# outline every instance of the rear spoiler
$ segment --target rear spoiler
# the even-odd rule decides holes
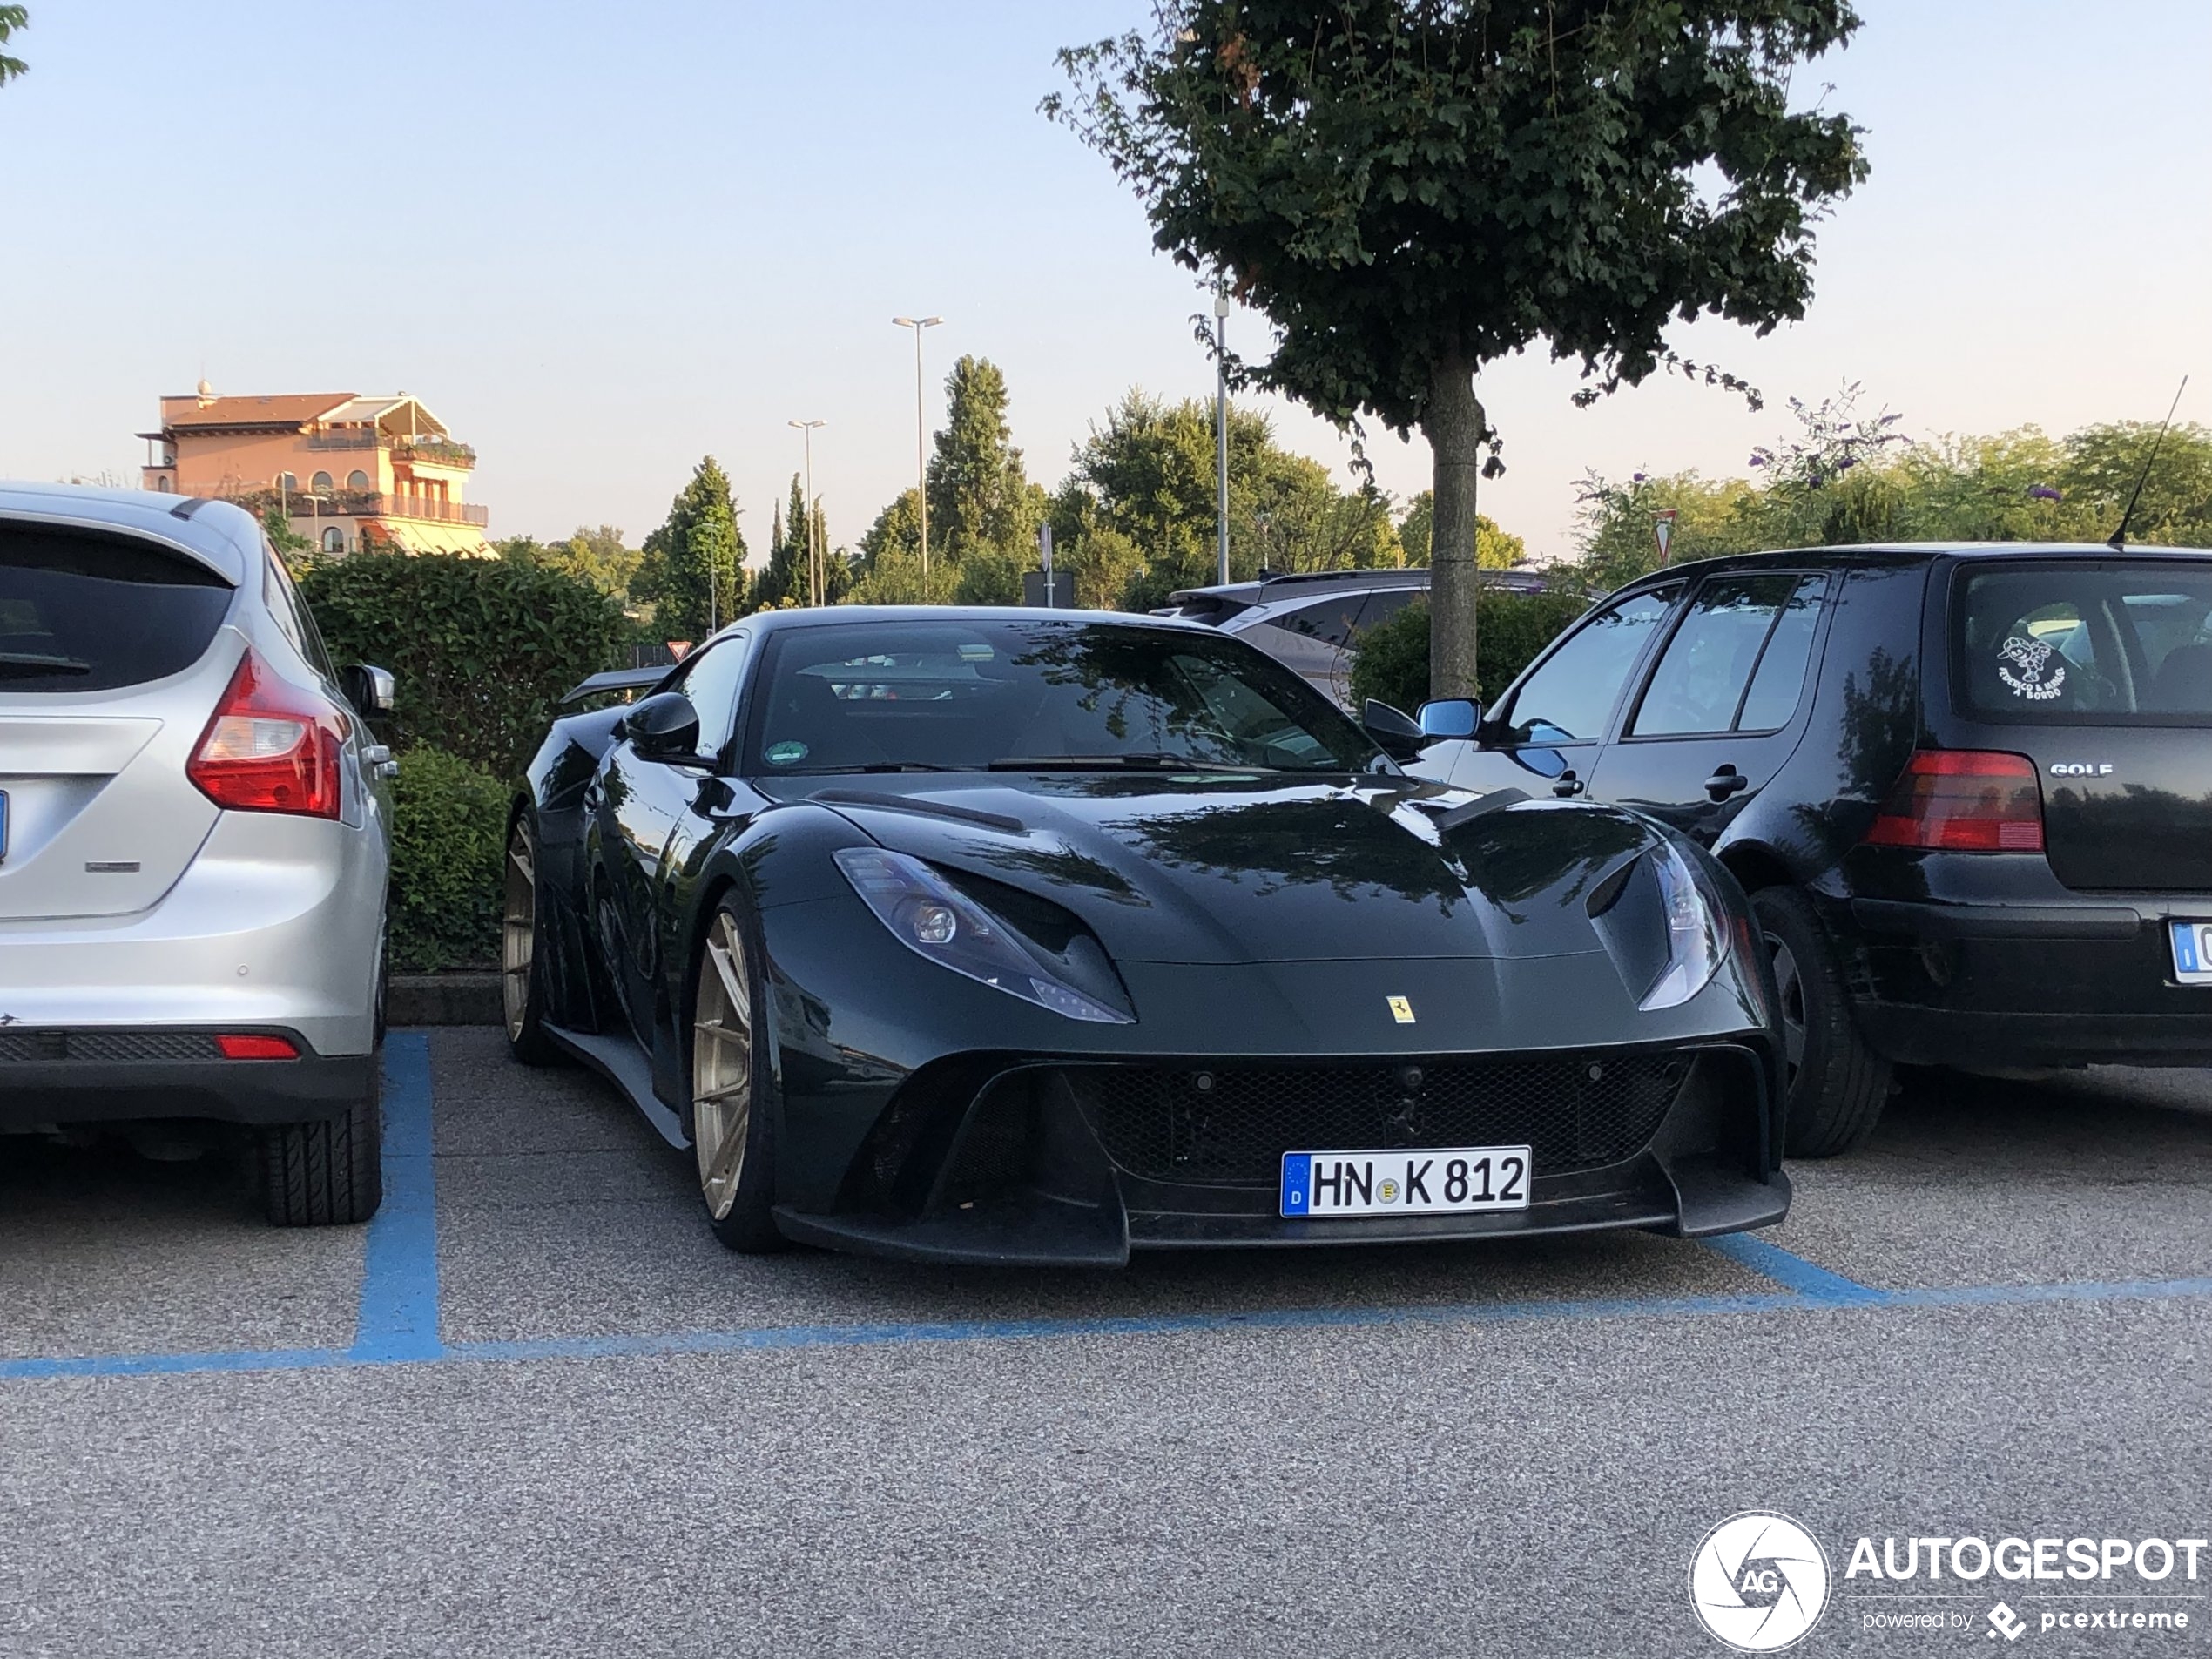
[[[614,692],[629,692],[651,688],[672,672],[671,665],[609,671],[590,676],[563,696],[559,702],[564,706],[577,703],[592,696]]]

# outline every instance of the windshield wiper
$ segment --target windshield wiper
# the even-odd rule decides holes
[[[1125,770],[1246,773],[1278,770],[1269,766],[1200,759],[1156,752],[1141,752],[1103,755],[1010,757],[990,761],[989,771],[1096,771]]]
[[[0,652],[0,675],[26,677],[49,673],[73,675],[87,674],[92,671],[91,664],[76,658],[33,653]]]
[[[908,762],[883,762],[838,766],[813,768],[781,775],[807,775],[817,776],[908,772],[953,772],[973,770],[972,768],[934,763]]]

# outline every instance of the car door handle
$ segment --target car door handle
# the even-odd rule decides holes
[[[1559,775],[1553,784],[1553,794],[1561,798],[1572,798],[1581,795],[1585,787],[1571,767]]]
[[[1706,781],[1704,788],[1714,803],[1720,803],[1750,788],[1750,780],[1731,765],[1723,765]]]

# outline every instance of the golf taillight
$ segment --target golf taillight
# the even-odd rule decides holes
[[[280,679],[249,649],[206,728],[186,772],[193,784],[220,807],[339,819],[341,804],[341,759],[347,733],[345,718],[334,704]]]
[[[299,1057],[298,1049],[292,1042],[280,1036],[251,1034],[220,1034],[214,1038],[219,1053],[226,1060],[292,1060]]]
[[[2026,757],[2010,753],[1961,751],[1924,751],[1915,753],[1865,838],[1867,844],[1959,852],[2043,852],[2045,842],[2040,783],[2034,765]]]

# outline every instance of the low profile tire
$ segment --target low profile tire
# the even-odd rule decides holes
[[[711,1229],[725,1245],[741,1253],[766,1253],[787,1247],[772,1218],[773,1177],[772,1103],[765,1076],[755,1064],[757,1013],[765,1006],[755,934],[734,898],[725,897],[710,921],[691,981],[691,1123],[702,1197]]]
[[[1824,1158],[1854,1150],[1871,1136],[1890,1090],[1892,1066],[1866,1046],[1858,1029],[1835,954],[1807,898],[1795,888],[1772,886],[1752,894],[1750,902],[1773,964],[1784,1030],[1787,1096],[1784,1150],[1791,1157]]]
[[[381,1092],[381,1045],[370,1055],[369,1079],[363,1096],[336,1117],[302,1123],[269,1127],[261,1131],[260,1148],[264,1201],[267,1219],[275,1225],[294,1227],[347,1225],[368,1222],[382,1200]]]
[[[552,1065],[560,1056],[545,1028],[535,831],[528,812],[517,815],[509,836],[504,865],[502,959],[502,1014],[510,1054],[523,1065]]]

